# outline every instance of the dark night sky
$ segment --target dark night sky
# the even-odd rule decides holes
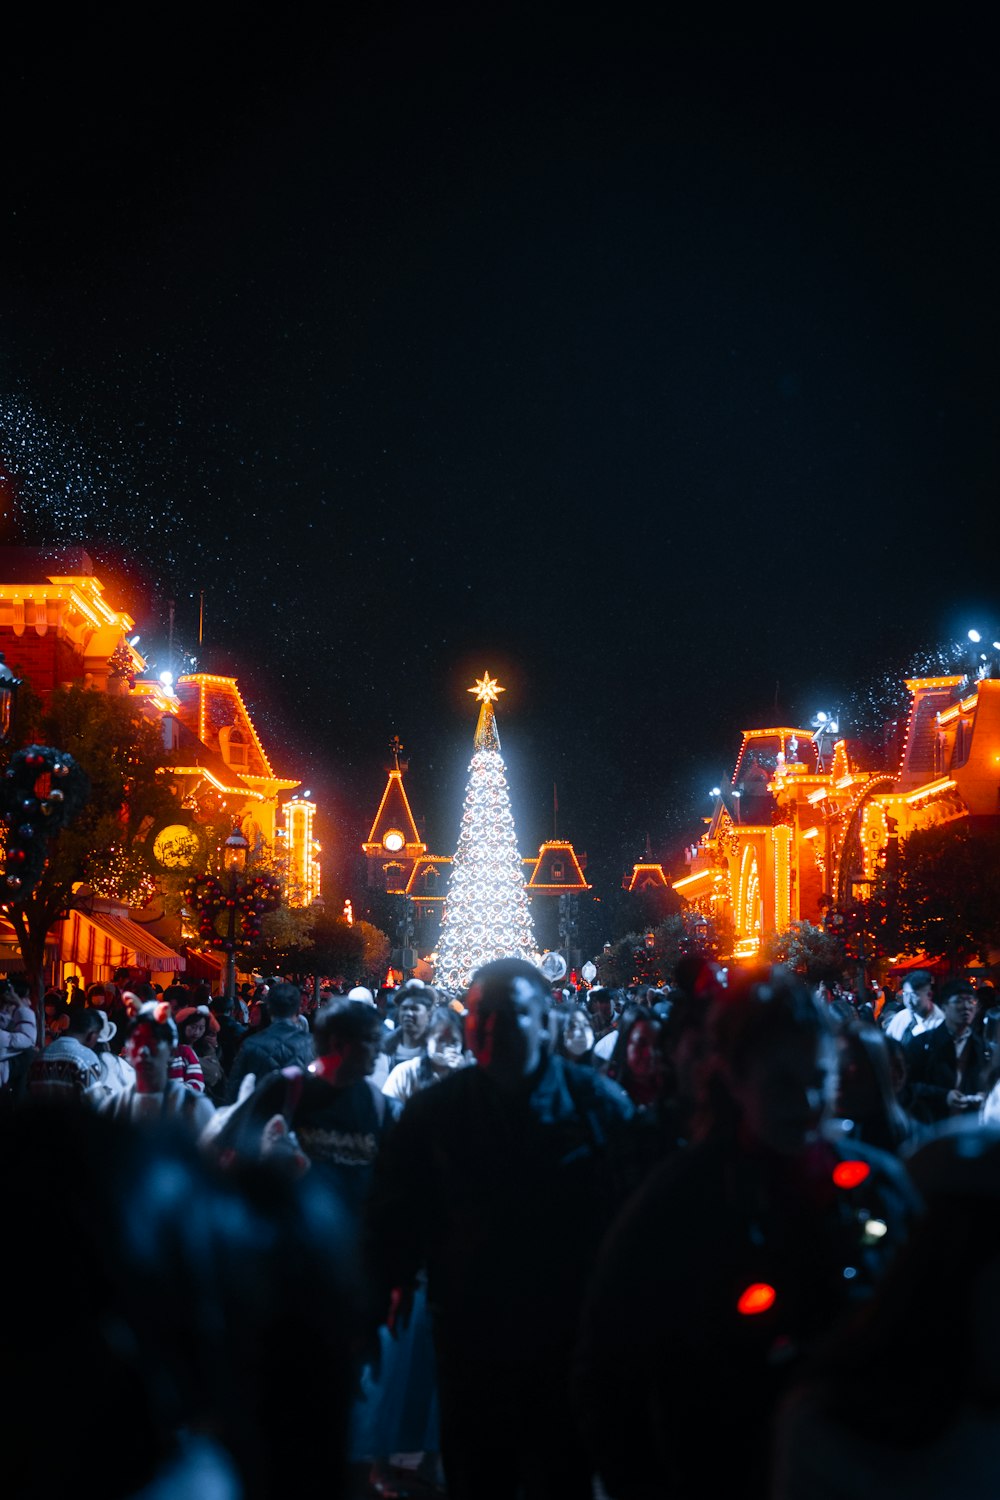
[[[697,834],[708,788],[732,767],[742,727],[774,720],[803,724],[822,706],[863,715],[866,691],[977,624],[997,634],[997,122],[990,46],[974,27],[831,23],[669,22],[627,5],[584,13],[506,7],[415,16],[372,6],[328,35],[291,28],[223,34],[168,13],[159,34],[24,40],[5,63],[3,227],[0,233],[0,462],[8,475],[8,539],[82,541],[121,588],[160,666],[166,663],[167,598],[176,599],[176,645],[196,651],[199,590],[206,589],[206,666],[237,670],[279,769],[304,774],[326,806],[324,837],[333,857],[366,833],[393,732],[407,745],[410,791],[437,852],[453,850],[476,713],[464,690],[486,667],[508,685],[498,717],[524,852],[551,832],[552,782],[559,783],[560,829],[591,855],[590,878],[615,880],[651,837],[656,853]]]

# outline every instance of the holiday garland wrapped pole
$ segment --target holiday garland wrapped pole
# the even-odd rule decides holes
[[[519,957],[534,962],[536,947],[493,707],[502,688],[486,674],[470,691],[478,698],[480,708],[459,839],[450,877],[435,974],[436,983],[450,989],[466,989],[475,971],[484,963],[503,957]]]

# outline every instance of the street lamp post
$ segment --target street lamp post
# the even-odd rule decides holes
[[[228,917],[226,952],[226,970],[225,995],[230,1000],[235,999],[236,958],[235,953],[236,925],[238,910],[237,901],[240,889],[240,878],[245,870],[249,844],[239,826],[235,825],[232,832],[225,842],[223,853],[223,865],[229,876],[229,891],[227,899]]]
[[[310,909],[317,918],[325,911],[325,902],[322,895],[318,895],[310,902]],[[314,991],[314,1006],[318,1007],[319,1003],[321,984],[317,966],[317,972],[315,972],[313,977]]]

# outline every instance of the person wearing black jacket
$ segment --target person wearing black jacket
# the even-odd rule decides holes
[[[590,1463],[570,1434],[569,1366],[583,1289],[594,1252],[618,1204],[614,1154],[634,1108],[622,1089],[599,1074],[547,1052],[543,1026],[551,1001],[550,987],[540,969],[520,959],[504,959],[482,966],[469,989],[466,1039],[478,1062],[410,1098],[377,1163],[368,1217],[368,1264],[382,1316],[411,1300],[420,1268],[426,1264],[440,1389],[442,1454],[450,1500],[511,1500],[521,1492],[590,1500]]]
[[[976,1013],[976,993],[967,980],[955,979],[943,985],[938,1001],[944,1011],[944,1024],[911,1040],[905,1047],[910,1079],[912,1113],[929,1124],[979,1111],[985,1096],[985,1081],[989,1063],[989,1051],[981,1036],[971,1027]]]
[[[288,1066],[306,1069],[316,1056],[311,1032],[298,1020],[301,1001],[300,991],[295,985],[280,982],[271,986],[264,1002],[271,1018],[269,1026],[255,1033],[248,1034],[236,1052],[228,1077],[228,1098],[230,1102],[237,1100],[242,1079],[248,1074],[254,1074],[259,1085],[262,1078],[272,1072]]]

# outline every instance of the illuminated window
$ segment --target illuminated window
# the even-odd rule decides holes
[[[553,882],[563,882],[565,879],[565,869],[564,862],[560,859],[556,859],[552,861],[551,870],[551,877]]]

